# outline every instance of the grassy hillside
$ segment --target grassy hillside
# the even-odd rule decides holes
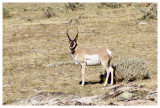
[[[136,3],[130,4],[122,4],[122,6],[117,8],[109,8],[111,7],[101,8],[97,7],[98,3],[90,4],[84,4],[85,8],[78,8],[74,11],[65,8],[64,4],[35,3],[4,3],[3,7],[9,11],[9,15],[7,18],[3,18],[3,104],[10,104],[25,99],[38,93],[44,91],[71,93],[83,96],[87,96],[106,93],[105,89],[103,89],[103,84],[95,83],[100,80],[98,75],[103,72],[102,66],[86,67],[85,81],[89,81],[94,83],[88,84],[83,87],[80,86],[81,76],[80,66],[74,64],[54,65],[48,66],[54,62],[71,61],[72,59],[69,48],[68,39],[66,35],[66,30],[69,30],[70,37],[74,38],[77,29],[79,30],[78,47],[95,48],[103,47],[109,49],[113,52],[113,58],[112,63],[116,62],[116,58],[125,56],[130,57],[137,57],[147,62],[147,66],[151,74],[151,78],[147,80],[142,80],[134,81],[134,83],[141,84],[145,84],[148,88],[155,89],[157,88],[157,20],[154,19],[146,20],[141,19],[143,15]],[[45,11],[46,7],[50,12],[50,18],[46,18],[47,11]],[[146,4],[141,4],[141,8],[146,8]],[[144,21],[147,24],[139,24]]]

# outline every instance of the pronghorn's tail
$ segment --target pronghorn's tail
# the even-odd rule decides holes
[[[108,49],[106,49],[111,58],[112,60],[112,52]]]

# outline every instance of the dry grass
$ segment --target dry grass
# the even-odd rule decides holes
[[[81,77],[80,66],[71,64],[65,65],[53,66],[47,67],[46,65],[50,64],[57,61],[68,61],[72,60],[68,46],[68,40],[65,33],[68,28],[71,36],[74,37],[77,29],[80,31],[78,43],[79,47],[96,48],[102,47],[110,49],[113,53],[113,61],[121,55],[126,56],[132,56],[144,59],[148,62],[148,68],[152,74],[152,78],[146,81],[142,82],[146,84],[149,82],[153,82],[148,86],[154,89],[157,82],[157,20],[152,20],[144,21],[149,24],[145,25],[140,25],[137,23],[142,22],[141,18],[142,14],[134,4],[130,6],[122,5],[124,6],[119,8],[113,9],[98,9],[97,4],[85,4],[85,10],[70,11],[72,10],[64,11],[64,4],[49,4],[54,6],[56,11],[56,16],[49,19],[44,18],[42,15],[43,13],[41,9],[46,5],[44,4],[15,4],[9,3],[7,4],[3,4],[5,8],[10,9],[10,15],[13,17],[9,18],[3,19],[3,104],[10,104],[22,100],[42,91],[54,91],[68,93],[72,93],[83,96],[99,94],[106,93],[105,89],[102,90],[103,84],[96,83],[87,85],[82,88],[79,84]],[[102,67],[97,66],[95,67],[87,67],[86,72],[86,81],[96,82],[100,81],[99,76],[102,71]],[[24,7],[26,10],[28,7],[37,8],[37,11],[24,11]],[[29,17],[32,20],[28,20]],[[72,23],[69,22],[72,20]]]

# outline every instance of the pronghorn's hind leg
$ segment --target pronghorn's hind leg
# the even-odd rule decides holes
[[[82,82],[81,86],[84,86],[85,81],[84,80],[85,69],[86,63],[81,63],[81,67],[82,75]]]
[[[114,78],[113,74],[114,76],[113,71],[114,71],[112,67],[110,65],[109,69],[111,73],[111,81],[110,85],[113,85],[113,76]]]
[[[108,67],[105,67],[106,72],[107,72],[105,81],[104,86],[106,86],[106,84],[107,84],[110,73],[110,71]]]
[[[111,74],[111,83],[109,84],[113,85],[113,69],[110,65],[110,61],[106,62],[108,61],[101,61],[102,64],[105,69],[106,73],[106,77],[104,85],[105,87],[107,83],[109,78],[110,72]]]

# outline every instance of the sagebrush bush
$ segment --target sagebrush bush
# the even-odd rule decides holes
[[[113,8],[117,8],[122,7],[122,3],[100,3],[96,6],[99,8],[108,8],[106,7]]]
[[[10,10],[6,8],[3,8],[3,18],[7,18],[10,17]]]
[[[64,5],[66,9],[72,9],[70,10],[74,11],[78,9],[85,9],[85,4],[81,3],[65,3]]]
[[[139,9],[143,14],[142,19],[146,20],[144,19],[148,20],[149,19],[157,19],[157,4],[155,3],[153,3],[149,5],[150,6],[145,9],[143,9],[139,8]]]
[[[56,14],[53,6],[47,5],[46,4],[44,8],[42,8],[43,14],[44,17],[49,18],[53,16],[56,16]]]
[[[123,81],[130,82],[132,81],[141,79],[141,80],[150,78],[149,70],[147,68],[146,63],[145,63],[140,59],[135,57],[131,58],[123,57],[119,57],[116,61],[115,59],[115,64],[114,62],[113,67],[115,71],[114,70],[115,74],[115,81],[118,82]]]

